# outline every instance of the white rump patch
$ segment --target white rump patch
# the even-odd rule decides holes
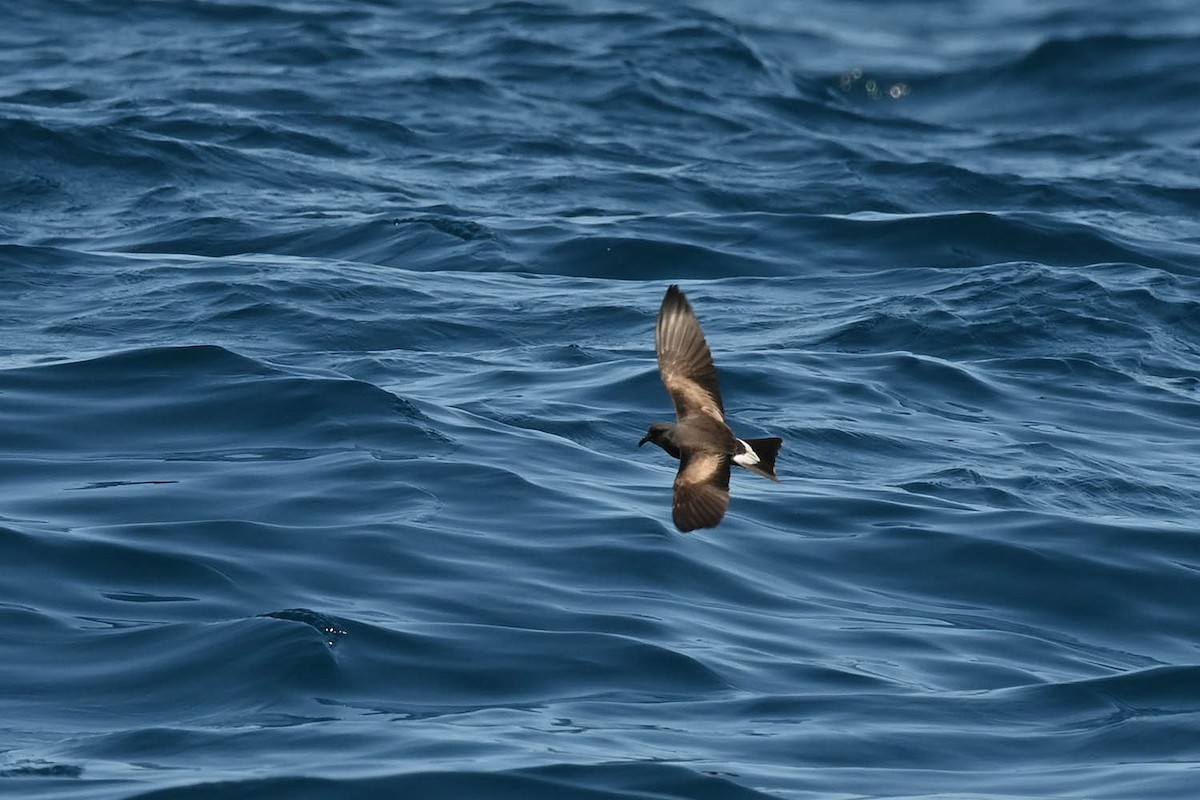
[[[760,463],[760,459],[752,448],[743,440],[737,439],[743,451],[733,456],[733,462],[743,466],[752,466]]]

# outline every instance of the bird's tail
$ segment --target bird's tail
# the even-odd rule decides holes
[[[775,472],[776,459],[782,445],[782,439],[777,437],[755,439],[744,439],[745,443],[750,446],[758,458],[758,463],[750,465],[740,464],[747,469],[775,481],[779,480]]]

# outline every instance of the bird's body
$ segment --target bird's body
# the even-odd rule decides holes
[[[656,327],[656,349],[661,377],[675,405],[677,423],[653,423],[639,445],[652,441],[681,462],[674,484],[673,521],[681,531],[715,527],[722,519],[728,507],[731,464],[736,464],[776,481],[774,463],[783,440],[776,438],[743,440],[736,436],[726,422],[715,366],[698,321],[690,304],[678,286],[671,285],[664,296]]]

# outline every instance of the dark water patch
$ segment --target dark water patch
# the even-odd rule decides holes
[[[214,791],[230,798],[276,796],[321,799],[360,797],[366,794],[397,794],[407,796],[467,796],[497,798],[558,798],[565,793],[583,800],[649,800],[653,798],[679,798],[748,800],[770,796],[741,786],[733,779],[670,765],[627,763],[605,763],[593,765],[555,764],[536,768],[498,772],[416,772],[388,777],[335,779],[317,778],[283,778],[202,784],[135,795],[140,800],[186,799],[210,796]]]
[[[0,102],[10,103],[16,105],[27,105],[53,107],[85,102],[90,99],[86,94],[68,89],[30,89],[0,98]]]
[[[102,631],[75,631],[68,641],[54,646],[43,643],[35,648],[15,642],[8,647],[12,656],[22,652],[27,665],[35,665],[42,679],[31,682],[12,669],[5,675],[12,703],[28,707],[42,707],[46,691],[88,699],[62,711],[64,722],[78,714],[75,724],[91,727],[87,720],[103,721],[107,708],[120,707],[128,717],[172,723],[203,720],[230,713],[249,715],[302,686],[327,683],[334,677],[333,660],[324,641],[313,632],[304,635],[299,628],[262,620],[202,625],[161,625]],[[144,654],[136,684],[122,678],[130,671],[125,654],[133,650]],[[69,652],[88,651],[87,661],[70,659]],[[247,662],[260,663],[262,670],[247,669]]]
[[[16,766],[0,769],[0,777],[5,778],[77,778],[83,775],[83,768],[77,765],[44,763],[23,763]]]
[[[268,366],[211,345],[120,353],[94,360],[5,371],[0,382],[7,409],[0,413],[21,431],[10,430],[7,448],[88,452],[104,450],[120,455],[153,454],[165,457],[203,448],[218,429],[229,433],[235,425],[246,452],[291,440],[298,426],[316,435],[311,444],[321,448],[322,426],[330,437],[325,445],[346,444],[341,432],[348,414],[378,416],[377,446],[385,446],[387,436],[408,429],[392,446],[411,447],[414,455],[425,450],[424,437],[411,423],[420,419],[419,413],[391,394],[353,381],[343,381],[344,397],[337,399],[327,394],[323,382],[312,383],[313,378],[291,378]],[[123,432],[135,417],[145,430],[158,431],[154,436],[140,435],[135,442]],[[58,409],[53,418],[46,415],[50,406]],[[34,417],[42,417],[43,425],[32,425]]]
[[[549,271],[558,274],[588,275],[601,273],[620,278],[648,278],[682,274],[693,278],[718,277],[733,274],[757,274],[761,267],[756,260],[744,257],[738,258],[700,246],[671,242],[662,242],[604,237],[592,237],[559,245],[544,255],[545,263],[553,265]],[[655,269],[655,264],[671,264],[670,272],[665,275]]]
[[[843,236],[863,236],[877,242],[877,246],[914,255],[920,261],[909,261],[913,265],[944,267],[966,267],[997,262],[1030,261],[1053,265],[1074,266],[1096,263],[1133,261],[1168,270],[1189,268],[1183,259],[1159,258],[1147,259],[1142,249],[1122,241],[1120,237],[1087,226],[1032,216],[968,212],[947,216],[918,217],[901,220],[846,220],[838,225],[846,230]],[[932,247],[921,242],[933,242]]]
[[[1027,508],[1031,506],[1020,489],[1027,488],[1022,486],[1002,487],[1004,482],[964,467],[952,467],[899,484],[900,488],[917,494],[930,495],[961,503],[987,508]]]
[[[127,592],[125,593],[113,593],[104,595],[109,599],[126,602],[145,603],[182,602],[195,602],[198,598],[182,596],[170,596],[156,595],[139,592]]]
[[[471,221],[428,218],[363,221],[330,221],[291,223],[286,230],[271,230],[241,219],[211,218],[202,220],[182,220],[163,224],[136,233],[137,244],[128,249],[140,253],[168,253],[216,257],[266,253],[284,256],[319,252],[330,258],[400,267],[408,270],[469,269],[490,260],[497,247],[484,227]],[[130,242],[127,235],[112,240],[109,245],[121,245]]]
[[[1051,36],[969,69],[926,76],[908,81],[914,89],[902,105],[924,121],[943,117],[953,105],[958,120],[984,121],[1002,129],[1034,128],[1049,132],[1072,131],[1121,135],[1180,142],[1186,140],[1184,129],[1190,112],[1180,105],[1194,85],[1188,74],[1195,61],[1195,34],[1137,35],[1106,33],[1097,35]],[[1147,104],[1136,111],[1120,113],[1097,98],[1133,97],[1146,98]],[[1026,116],[1019,121],[1011,112],[1018,97]],[[1079,121],[1086,118],[1089,124],[1081,126]]]
[[[525,704],[537,697],[609,696],[671,698],[723,690],[724,682],[698,660],[668,649],[620,636],[498,628],[453,626],[444,628],[419,628],[409,632],[354,629],[342,644],[350,680],[370,697],[379,696],[371,686],[376,680],[400,681],[404,689],[396,694],[391,703],[419,708],[435,697],[437,705],[475,706],[482,701],[494,704]],[[471,652],[488,652],[486,664],[472,659]]]
[[[1083,680],[1067,684],[1031,687],[1012,691],[1011,696],[1025,703],[1051,702],[1065,710],[1070,707],[1073,713],[1083,716],[1101,713],[1112,723],[1143,717],[1190,715],[1196,712],[1198,683],[1196,667],[1158,666],[1142,670]]]

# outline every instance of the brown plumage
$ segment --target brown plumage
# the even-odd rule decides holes
[[[716,369],[699,323],[689,302],[677,285],[670,285],[663,300],[656,325],[656,349],[661,377],[674,403],[677,423],[654,423],[638,445],[651,441],[681,461],[674,484],[673,521],[680,531],[716,527],[728,509],[731,462],[777,481],[773,465],[783,440],[777,438],[740,440],[726,424]]]

